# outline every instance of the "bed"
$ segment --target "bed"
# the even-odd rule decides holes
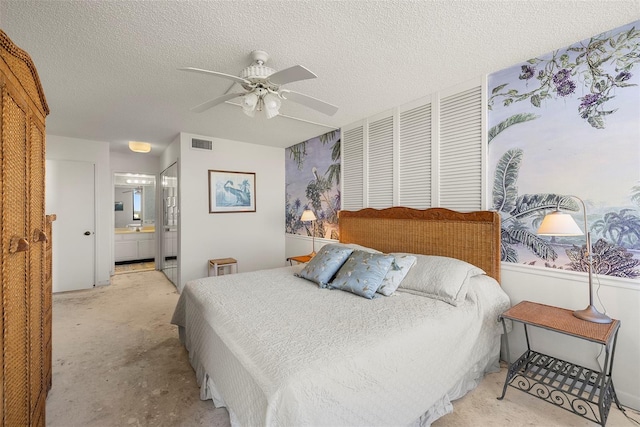
[[[497,316],[509,307],[509,300],[498,284],[500,276],[500,236],[499,215],[494,212],[461,213],[439,208],[420,210],[396,207],[381,210],[341,211],[339,217],[340,243],[361,249],[369,248],[385,253],[374,257],[418,258],[394,293],[370,299],[337,289],[327,290],[302,277],[308,267],[302,265],[193,280],[185,285],[172,319],[186,348],[204,399],[212,399],[215,405],[227,407],[232,425],[246,426],[313,425],[429,425],[436,419],[452,411],[451,402],[474,388],[486,373],[498,368],[501,329]],[[411,284],[426,282],[425,277],[442,268],[428,264],[434,260],[451,270],[451,283],[459,281],[458,272],[467,269],[463,296],[459,288],[454,300],[426,295],[411,289]]]

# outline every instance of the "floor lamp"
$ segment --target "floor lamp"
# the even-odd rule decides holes
[[[309,210],[304,210],[300,220],[303,222],[312,222],[313,231],[312,232],[312,252],[308,255],[312,257],[316,255],[315,248],[315,222],[317,219],[313,211]]]
[[[591,239],[590,233],[588,229],[586,207],[584,201],[576,196],[565,196],[576,199],[582,204],[584,219],[584,234],[580,229],[571,215],[560,211],[558,206],[555,211],[550,213],[545,216],[542,223],[538,229],[537,234],[545,236],[578,236],[586,234],[586,247],[588,263],[589,301],[589,306],[582,310],[574,311],[573,315],[578,318],[591,322],[598,323],[611,323],[612,319],[598,311],[593,304],[593,294],[592,271],[593,265]]]

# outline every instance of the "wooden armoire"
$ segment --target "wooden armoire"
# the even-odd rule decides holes
[[[0,300],[2,304],[2,315],[0,319],[1,366],[0,411],[3,426],[45,426],[45,399],[51,380],[51,278],[50,245],[51,222],[55,216],[45,216],[45,119],[49,111],[36,69],[29,55],[14,44],[4,32],[0,29],[0,82],[1,94],[0,111],[0,191],[1,239]]]

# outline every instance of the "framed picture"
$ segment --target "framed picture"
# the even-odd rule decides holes
[[[115,211],[123,211],[123,202],[121,201],[116,201],[115,204]]]
[[[240,172],[213,170],[209,170],[209,213],[253,212],[256,212],[255,193],[255,173],[247,172]]]

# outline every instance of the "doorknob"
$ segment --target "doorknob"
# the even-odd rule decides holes
[[[87,236],[91,235],[91,232],[90,231],[86,231],[85,230],[84,235]]]

